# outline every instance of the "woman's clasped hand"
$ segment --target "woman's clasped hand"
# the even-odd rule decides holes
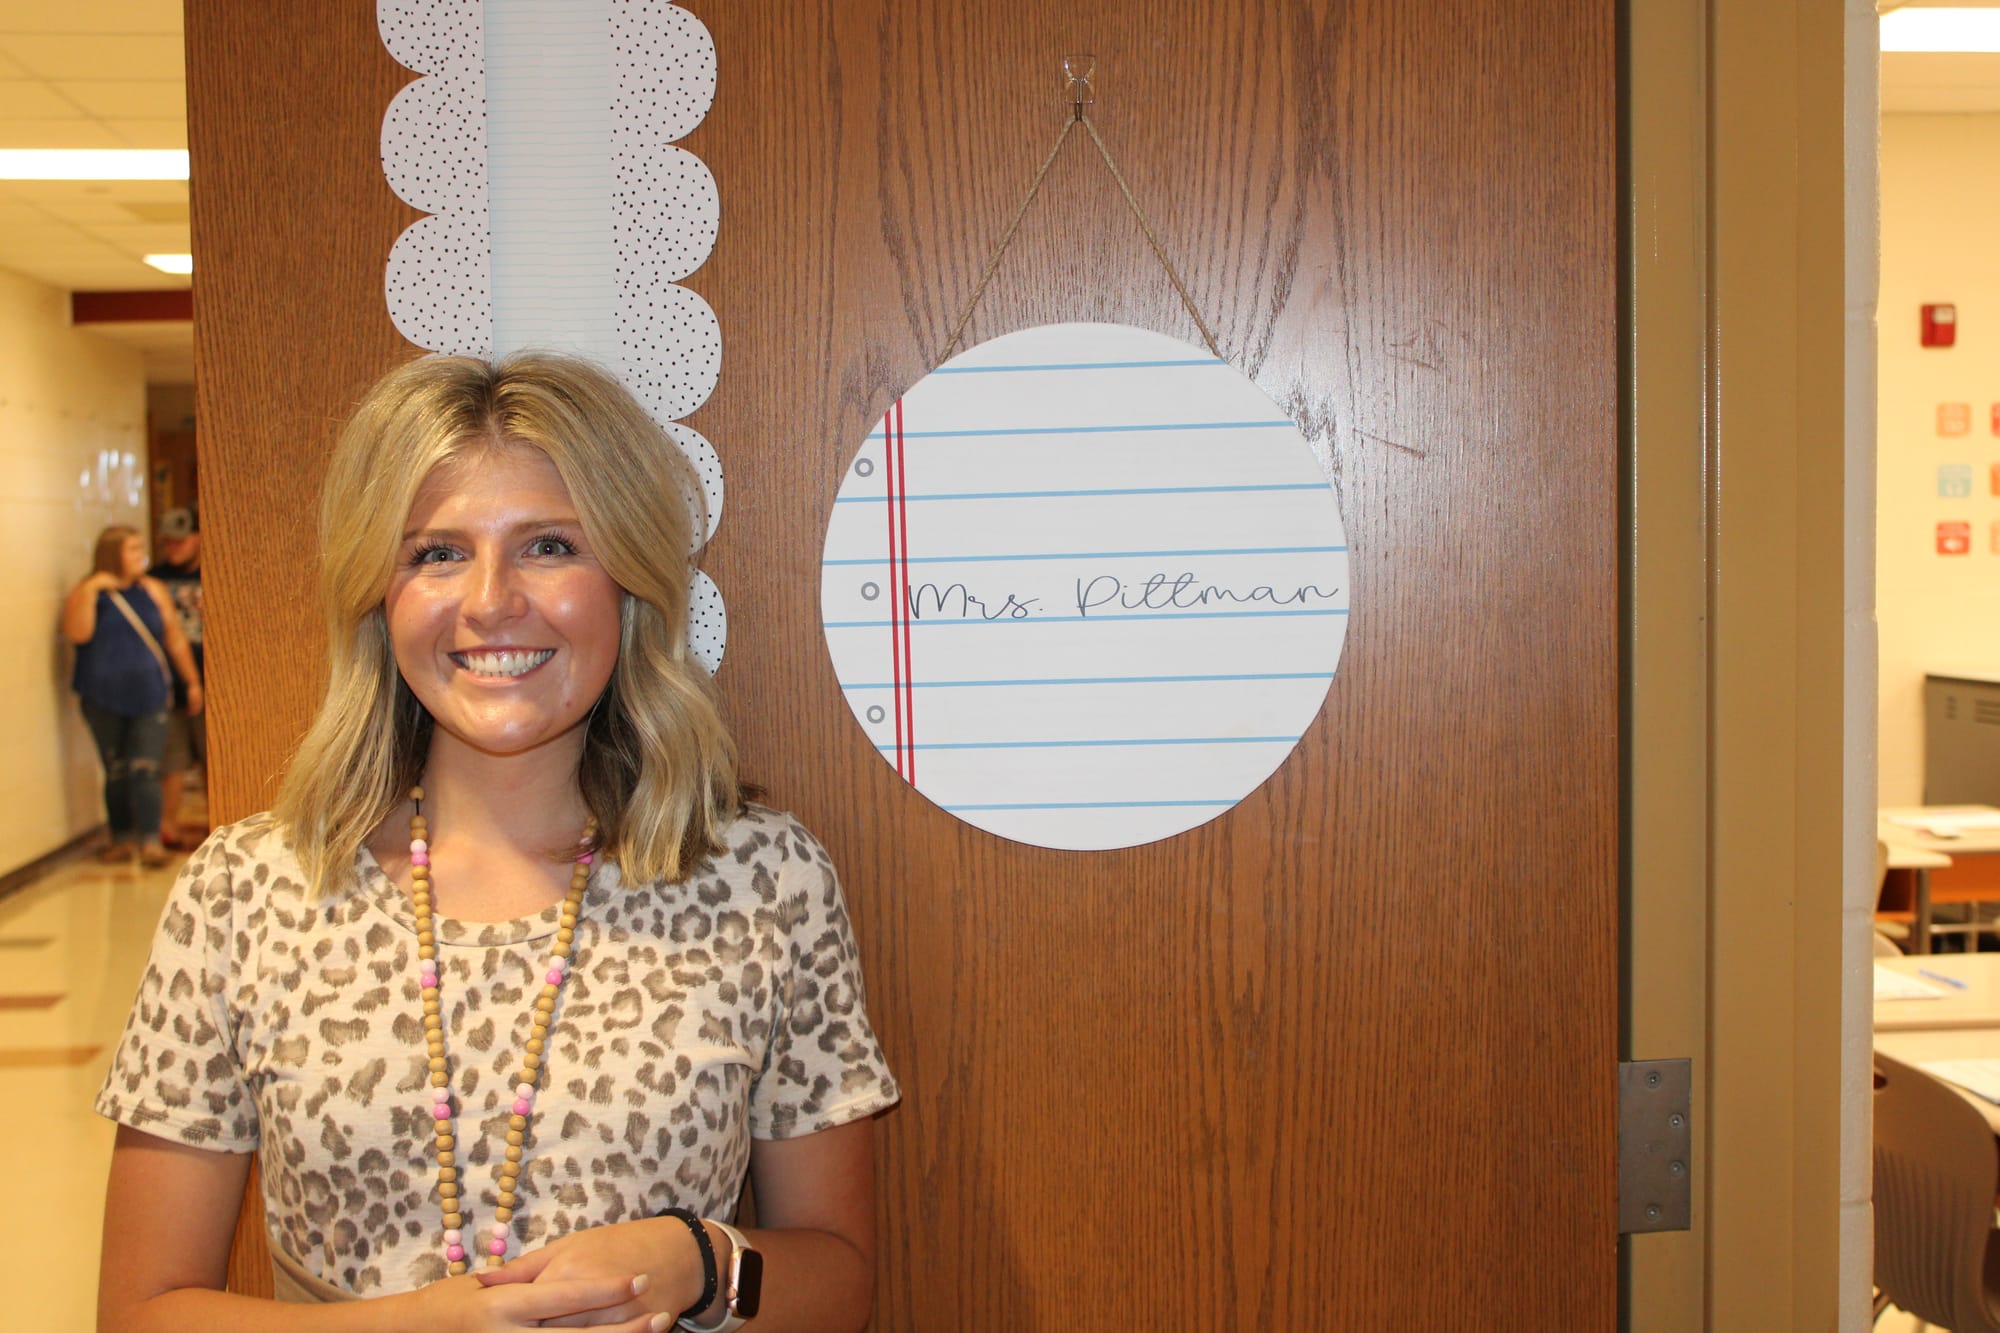
[[[676,1323],[672,1314],[649,1310],[644,1302],[651,1286],[647,1276],[572,1278],[489,1287],[479,1274],[446,1278],[416,1293],[413,1314],[430,1333],[482,1333],[552,1327],[591,1327],[623,1333],[664,1333]]]
[[[388,374],[355,409],[330,460],[319,524],[329,686],[270,811],[216,828],[171,889],[129,1022],[95,1104],[120,1126],[107,1195],[99,1324],[107,1330],[624,1328],[834,1333],[866,1324],[874,1278],[873,1118],[900,1096],[865,1011],[859,953],[831,858],[813,835],[743,782],[713,684],[688,645],[692,556],[706,527],[698,478],[670,437],[613,377],[583,361],[531,352],[497,361],[428,356]],[[232,1235],[255,1153],[277,1302],[224,1291]],[[757,1227],[733,1226],[746,1181],[755,1191]]]

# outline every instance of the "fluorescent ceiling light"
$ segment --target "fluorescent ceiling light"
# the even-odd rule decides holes
[[[2000,52],[2000,9],[1980,8],[1903,8],[1882,16],[1879,23],[1880,49],[1885,52],[1967,53]]]
[[[101,181],[140,180],[188,180],[189,156],[187,150],[50,150],[0,149],[0,179],[23,180],[78,180]]]
[[[193,259],[191,254],[150,254],[142,257],[146,264],[166,273],[178,275],[191,275],[193,268]]]

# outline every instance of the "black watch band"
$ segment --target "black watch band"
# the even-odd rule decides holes
[[[701,1294],[694,1304],[680,1314],[680,1318],[685,1319],[708,1306],[714,1299],[719,1287],[719,1272],[715,1252],[702,1219],[686,1208],[670,1207],[655,1215],[662,1218],[671,1218],[681,1221],[692,1231],[702,1260],[703,1286]]]

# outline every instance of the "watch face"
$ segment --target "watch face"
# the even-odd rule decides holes
[[[742,1318],[750,1318],[757,1315],[760,1303],[763,1260],[759,1251],[747,1247],[736,1251],[733,1274],[735,1291],[729,1306],[733,1313]]]

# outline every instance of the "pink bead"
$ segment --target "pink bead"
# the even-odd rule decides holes
[[[491,1225],[491,1233],[495,1239],[505,1241],[509,1236],[509,1225],[504,1222],[496,1222]]]
[[[532,1112],[532,1103],[530,1099],[523,1097],[519,1097],[513,1103],[513,1114],[526,1116]]]
[[[577,864],[588,866],[594,864],[594,855],[590,853],[585,853],[578,858]]]
[[[420,978],[420,983],[423,988],[434,989],[439,985],[437,974],[433,972],[424,972]]]
[[[433,1087],[433,1100],[437,1103],[445,1103],[449,1102],[451,1095],[449,1088],[444,1086]]]
[[[427,840],[420,838],[411,840],[409,851],[414,855],[427,853],[428,847]]]
[[[446,1258],[452,1262],[459,1262],[465,1260],[466,1252],[460,1244],[451,1244],[446,1247]]]
[[[431,864],[427,852],[413,851],[411,857],[411,864],[415,866],[423,866],[427,867]]]
[[[566,977],[561,967],[551,967],[545,976],[546,984],[561,985]]]
[[[523,1098],[532,1098],[535,1091],[534,1084],[525,1081],[517,1084],[515,1091],[517,1096]]]
[[[451,1108],[447,1102],[438,1102],[433,1104],[432,1113],[435,1120],[448,1120],[451,1116]]]
[[[489,1246],[489,1253],[497,1257],[504,1257],[507,1251],[507,1241],[500,1239],[494,1239]]]
[[[449,1229],[444,1234],[444,1239],[447,1245],[454,1246],[462,1244],[463,1238],[461,1231],[457,1229]]]

